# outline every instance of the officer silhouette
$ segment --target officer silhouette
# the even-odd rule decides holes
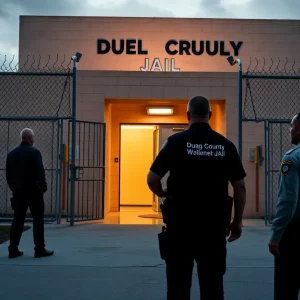
[[[299,188],[300,174],[300,112],[292,118],[290,130],[291,137],[291,141],[296,147],[290,150],[283,156],[281,165],[279,178],[278,197],[276,211],[272,224],[272,234],[269,243],[269,250],[275,257],[274,300],[298,300],[298,296],[300,288],[300,206],[299,202],[300,192]]]
[[[192,273],[195,260],[196,261],[201,295],[201,300],[224,300],[223,277],[226,271],[226,236],[229,228],[228,242],[232,242],[241,236],[242,228],[242,218],[244,209],[246,193],[244,178],[246,174],[234,144],[226,138],[212,129],[208,123],[212,114],[208,100],[202,96],[191,97],[188,104],[187,117],[190,125],[188,129],[170,136],[154,161],[148,174],[147,181],[150,190],[160,197],[167,197],[167,229],[163,234],[163,243],[166,248],[162,257],[166,262],[167,294],[167,300],[189,300],[192,281]],[[234,203],[235,213],[232,223],[228,214],[228,182],[232,184],[234,192]],[[162,188],[161,180],[169,170],[169,175],[166,189]]]

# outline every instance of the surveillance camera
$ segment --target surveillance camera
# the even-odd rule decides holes
[[[82,56],[82,54],[78,52],[76,52],[76,53],[73,57],[72,55],[72,60],[77,62],[77,64],[80,60]]]
[[[76,62],[78,63],[80,60],[82,56],[82,54],[78,52],[77,51],[75,55],[76,57]]]
[[[236,64],[237,61],[232,57],[234,56],[231,56],[227,58],[227,62],[228,61],[231,66],[232,64],[232,66]]]

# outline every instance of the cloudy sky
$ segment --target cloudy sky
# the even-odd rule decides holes
[[[18,44],[18,37],[19,15],[50,15],[83,16],[128,16],[161,17],[196,17],[217,18],[284,19],[299,19],[300,4],[300,0],[150,0],[69,0],[0,0],[0,54],[17,54]]]

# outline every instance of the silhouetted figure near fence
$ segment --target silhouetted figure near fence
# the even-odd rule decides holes
[[[9,252],[9,258],[15,258],[23,255],[23,252],[19,250],[18,246],[21,238],[27,211],[29,207],[33,220],[33,230],[35,249],[35,257],[43,257],[53,255],[54,251],[45,250],[44,231],[44,201],[43,196],[47,189],[47,185],[45,176],[45,172],[40,151],[33,146],[34,142],[34,133],[30,128],[24,128],[21,133],[21,144],[10,152],[7,157],[6,166],[6,179],[13,196],[11,199],[11,205],[14,212],[14,218],[11,226]]]

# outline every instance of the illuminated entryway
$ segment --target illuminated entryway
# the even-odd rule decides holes
[[[172,135],[179,131],[183,131],[187,126],[187,124],[175,124],[169,125],[165,124],[161,125],[151,125],[127,124],[125,125],[121,125],[120,146],[120,206],[152,206],[154,211],[158,211],[160,202],[149,189],[146,182],[147,174],[153,161],[157,155],[159,150],[170,135]],[[165,184],[165,179],[167,176],[163,180],[163,184]]]
[[[119,212],[121,207],[124,209],[127,207],[139,206],[143,209],[150,209],[154,212],[158,210],[159,202],[148,189],[146,181],[146,177],[150,167],[159,149],[168,136],[182,130],[187,127],[187,119],[186,112],[188,99],[177,100],[141,99],[105,99],[105,122],[107,126],[106,139],[106,180],[105,207],[106,215],[110,212]],[[226,135],[225,118],[225,100],[211,100],[211,107],[213,114],[210,124],[214,129],[222,134]],[[165,115],[152,115],[157,111],[152,109],[152,114],[149,113],[149,108],[164,108]]]

